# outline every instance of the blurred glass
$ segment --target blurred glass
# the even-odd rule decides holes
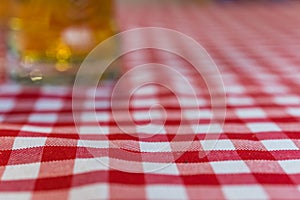
[[[113,0],[9,0],[4,0],[5,4],[1,4],[1,10],[9,10],[7,25],[7,54],[8,62],[7,67],[9,74],[13,79],[26,82],[61,83],[72,82],[78,68],[85,57],[97,44],[116,33],[113,12]],[[115,51],[116,47],[110,50]]]
[[[8,8],[8,4],[9,0],[0,0],[0,29],[2,30],[4,27],[7,20],[8,9],[6,8]]]

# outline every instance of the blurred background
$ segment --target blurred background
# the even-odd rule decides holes
[[[241,29],[245,29],[244,33],[248,32],[247,37],[251,34],[252,30],[257,29],[262,29],[262,25],[264,30],[255,32],[259,47],[259,42],[264,42],[269,39],[267,35],[273,32],[281,32],[285,30],[287,25],[292,23],[297,24],[297,20],[287,16],[293,14],[279,13],[277,15],[285,15],[285,19],[283,23],[274,24],[272,19],[277,13],[277,7],[293,4],[298,8],[297,0],[116,0],[114,1],[106,0],[101,2],[101,5],[107,5],[107,8],[102,6],[93,9],[98,10],[96,20],[90,18],[88,22],[84,22],[93,28],[101,30],[94,39],[94,43],[90,42],[87,37],[87,31],[80,30],[78,34],[74,34],[77,30],[71,30],[68,35],[72,36],[70,41],[75,44],[71,48],[69,44],[58,42],[53,39],[49,40],[49,32],[44,27],[42,31],[33,29],[27,32],[26,39],[30,50],[28,54],[20,55],[21,59],[26,60],[23,62],[34,61],[38,57],[44,57],[32,52],[37,49],[40,51],[47,48],[51,50],[49,54],[57,56],[57,49],[61,52],[55,66],[56,70],[60,72],[70,70],[69,61],[70,55],[76,57],[80,60],[96,45],[108,37],[117,32],[132,28],[147,26],[153,26],[169,28],[185,33],[200,42],[208,51],[217,44],[210,42],[211,38],[207,35],[211,34],[215,37],[223,37],[223,40],[232,39],[236,37],[233,32]],[[11,13],[9,4],[13,2],[39,2],[40,6],[49,1],[39,0],[22,1],[16,0],[11,1],[7,0],[0,0],[0,49],[1,76],[3,73],[5,56],[3,51],[5,44],[9,44],[7,49],[15,49],[13,52],[21,51],[26,48],[20,46],[22,40],[18,39],[18,42],[9,42],[9,40],[16,40],[16,38],[21,38],[19,30],[15,31],[4,39],[4,33],[8,24],[12,30],[17,29],[20,24],[20,20],[10,17]],[[59,1],[51,1],[52,4],[60,8],[56,13],[60,17],[51,22],[50,26],[63,30],[66,26],[71,26],[73,22],[64,21],[64,8]],[[32,6],[16,12],[23,14],[24,21],[42,18],[47,15],[47,10],[43,9],[38,9],[34,12]],[[290,30],[283,33],[287,35],[292,32],[297,30],[289,26]],[[259,4],[259,9],[250,9]],[[74,16],[79,16],[83,13],[73,13]],[[41,20],[39,28],[45,25]],[[97,0],[92,0],[93,4],[97,5]],[[265,20],[257,16],[266,16]],[[95,20],[102,21],[95,25]],[[80,42],[81,48],[75,47]],[[264,14],[259,14],[256,16],[256,11]],[[26,29],[31,26],[22,26]],[[231,27],[233,23],[239,24]],[[74,39],[76,35],[81,38]],[[114,6],[111,6],[111,2],[114,2]],[[74,2],[72,1],[61,1],[64,2]],[[251,23],[246,22],[251,19]],[[245,22],[249,25],[244,26]],[[42,38],[48,38],[46,41]],[[150,9],[146,9],[148,5]],[[196,30],[193,26],[197,26]],[[282,33],[277,36],[280,37]]]

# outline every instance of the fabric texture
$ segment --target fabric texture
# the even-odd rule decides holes
[[[89,117],[94,108],[90,102],[82,101],[83,109],[74,110],[81,117],[76,130],[72,109],[72,88],[61,86],[28,87],[5,82],[0,85],[0,199],[159,199],[300,199],[300,193],[300,67],[299,44],[300,28],[299,2],[282,4],[264,4],[197,6],[193,4],[176,5],[120,6],[117,15],[121,31],[146,26],[170,28],[188,35],[204,47],[216,63],[222,75],[227,97],[227,108],[225,122],[218,137],[209,141],[219,140],[213,149],[202,157],[199,153],[208,151],[204,146],[205,135],[214,135],[214,132],[206,132],[212,113],[210,107],[210,97],[204,82],[184,59],[166,52],[148,49],[130,53],[123,58],[124,69],[129,69],[140,64],[155,62],[168,65],[181,72],[192,84],[195,89],[198,100],[196,105],[192,103],[185,108],[178,104],[175,94],[158,85],[143,86],[134,94],[129,108],[134,124],[127,118],[120,118],[123,125],[133,128],[137,137],[123,133],[114,119],[111,111],[109,95],[113,88],[115,82],[106,82],[97,88],[95,108],[97,121]],[[189,122],[184,124],[186,136],[173,141],[177,128],[181,121],[181,112],[186,108]],[[193,135],[190,147],[183,152],[173,151],[173,146],[185,140],[188,135]],[[103,164],[95,159],[95,155],[108,163],[121,165],[129,170],[139,170],[139,173],[117,170]],[[177,44],[173,39],[156,36],[160,41],[170,44]],[[154,76],[160,79],[159,73],[150,71],[140,76]],[[164,119],[165,125],[157,133],[153,132]],[[103,133],[98,135],[94,128],[100,123]],[[151,125],[141,131],[138,125],[147,125],[151,121]],[[130,155],[118,152],[120,147],[126,149]],[[185,102],[189,102],[191,97],[185,94],[182,87]],[[155,104],[163,105],[165,112],[156,107],[151,108]],[[156,151],[158,145],[164,145],[164,151]],[[194,113],[195,110],[200,110],[202,120]],[[160,168],[151,172],[145,172],[150,167]],[[86,90],[83,96],[89,96],[92,91]],[[194,128],[195,124],[201,126],[197,133]],[[176,82],[170,79],[170,83],[177,87]],[[144,38],[136,38],[136,42],[141,42]],[[120,115],[128,110],[118,110]],[[179,152],[178,160],[171,160],[176,157]],[[140,137],[146,134],[152,137]],[[149,119],[149,112],[154,117]]]

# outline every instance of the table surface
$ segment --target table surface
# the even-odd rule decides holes
[[[119,110],[124,117],[119,118],[125,127],[131,128],[136,135],[124,133],[112,115],[109,95],[115,83],[109,82],[99,86],[96,93],[95,109],[90,101],[83,101],[81,109],[74,110],[80,117],[75,126],[72,109],[72,88],[47,86],[33,88],[7,83],[0,84],[0,199],[170,199],[300,199],[300,193],[300,57],[300,28],[299,2],[282,4],[260,4],[209,6],[200,7],[193,4],[175,5],[122,6],[117,10],[120,30],[149,26],[169,28],[190,36],[205,48],[216,63],[222,76],[227,99],[225,124],[213,123],[220,128],[221,134],[206,130],[211,123],[211,98],[203,81],[187,62],[175,55],[149,49],[133,52],[127,55],[124,66],[128,69],[139,64],[155,62],[174,67],[188,79],[196,92],[197,104],[193,104],[192,97],[184,94],[185,89],[181,88],[182,94],[175,94],[159,85],[148,85],[137,90],[127,110]],[[181,114],[182,110],[187,110],[189,121],[183,123],[186,136],[176,138],[176,130],[182,121]],[[176,150],[176,144],[191,139],[190,146],[183,151]],[[153,116],[151,124],[145,128],[150,121],[149,110],[153,104],[159,104],[164,107],[165,113],[155,107],[150,112]],[[176,44],[177,40],[156,35],[164,44]],[[186,105],[179,105],[175,95],[184,95]],[[213,142],[218,141],[212,150],[206,148],[205,141]],[[150,71],[140,76],[159,77],[159,73]],[[139,42],[154,37],[143,35],[134,41]],[[100,124],[103,132],[97,134],[95,127]],[[156,133],[157,128],[164,119],[166,124]],[[171,87],[180,87],[175,81],[170,81]],[[87,90],[81,95],[88,96],[94,91]],[[128,109],[134,121],[126,117]],[[91,114],[95,111],[97,118],[96,122]],[[164,145],[164,150],[157,150],[159,145]],[[201,120],[197,114],[196,110],[200,110]]]

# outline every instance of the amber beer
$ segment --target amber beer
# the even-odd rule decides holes
[[[8,15],[7,11],[8,13],[7,7],[8,9],[8,0],[0,0],[0,30],[4,30],[3,29],[7,20],[7,13]]]
[[[9,5],[8,36],[7,40],[8,44],[8,69],[11,77],[18,80],[36,82],[51,82],[56,83],[72,81],[80,64],[87,54],[98,44],[102,41],[116,33],[113,14],[113,0],[10,0]]]

